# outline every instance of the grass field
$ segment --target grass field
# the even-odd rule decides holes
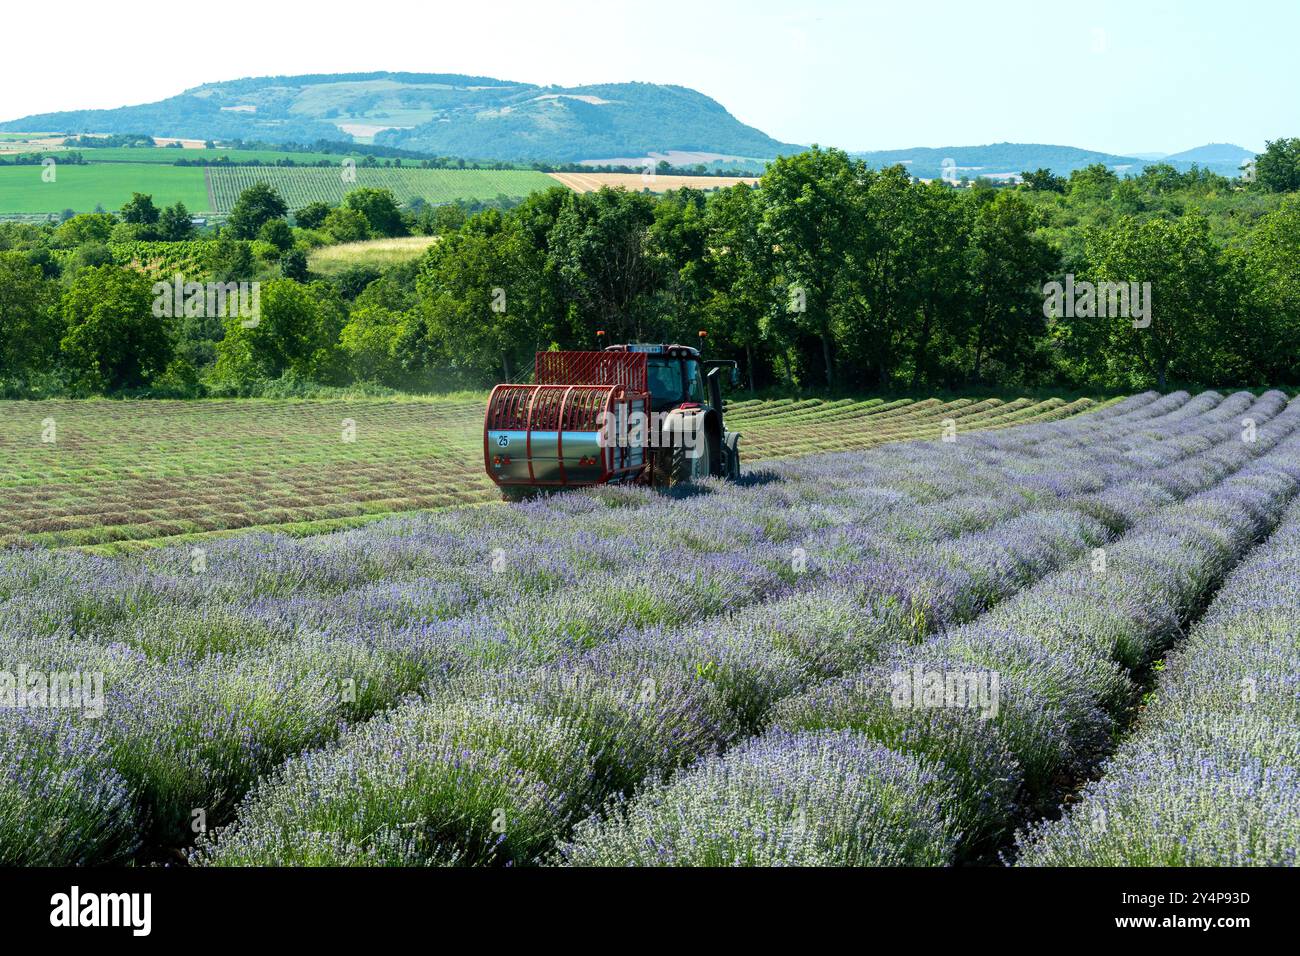
[[[309,267],[313,272],[325,275],[333,275],[351,266],[367,266],[382,269],[418,258],[438,238],[426,236],[405,237],[380,239],[322,247],[315,250],[309,255]]]
[[[350,189],[366,186],[392,189],[401,204],[419,198],[430,204],[522,197],[536,190],[555,187],[555,181],[542,172],[524,171],[390,169],[356,168],[355,182],[344,182],[340,168],[299,167],[179,167],[158,163],[114,161],[98,155],[112,150],[94,150],[96,163],[55,166],[55,182],[43,182],[41,166],[0,166],[0,215],[54,215],[65,209],[89,213],[98,205],[109,211],[118,209],[136,192],[151,194],[159,207],[182,200],[193,213],[228,214],[241,191],[260,181],[274,185],[293,210],[315,200],[339,204]],[[193,151],[159,150],[183,156]],[[123,154],[142,150],[117,150]]]
[[[556,185],[546,174],[532,171],[432,170],[409,168],[356,168],[354,181],[344,181],[340,169],[268,167],[213,168],[207,170],[216,212],[227,213],[243,190],[262,181],[277,189],[293,210],[315,201],[340,204],[350,189],[367,187],[391,189],[400,205],[419,198],[431,204],[494,199],[500,196],[515,198]]]
[[[1275,393],[1136,395],[1083,415],[974,432],[1031,409],[919,402],[852,419],[866,443],[881,433],[867,425],[874,414],[899,413],[921,439],[752,467],[739,482],[708,481],[679,493],[609,488],[492,508],[456,507],[308,537],[249,534],[112,558],[72,550],[0,549],[0,672],[99,676],[102,692],[0,713],[0,864],[806,866],[1105,865],[1295,865],[1299,808],[1300,401]],[[266,500],[321,509],[466,467],[454,440],[431,445],[423,414],[471,420],[478,403],[208,403],[41,406],[69,419],[69,444],[12,447],[10,429],[28,441],[33,409],[4,408],[6,491],[38,492],[58,478],[44,509],[106,514],[95,488],[117,481],[116,510],[165,509],[179,490],[197,514],[251,519]],[[735,409],[757,435],[846,405],[750,404]],[[331,451],[340,412],[357,418],[356,445]],[[952,443],[937,440],[935,415],[962,422]]]
[[[580,173],[558,172],[549,174],[554,179],[577,192],[591,192],[607,186],[636,191],[648,189],[653,192],[660,192],[687,187],[703,190],[729,187],[741,182],[751,185],[758,182],[758,177],[739,177],[656,175],[647,177],[637,173]]]
[[[111,551],[180,536],[270,526],[317,530],[320,522],[356,521],[379,514],[498,500],[482,465],[482,398],[391,401],[104,401],[0,402],[0,542],[22,540],[56,546],[99,546]],[[860,449],[907,438],[939,441],[946,419],[960,432],[1064,417],[1093,407],[1090,399],[1068,404],[1055,400],[872,401],[741,401],[731,406],[727,426],[742,433],[742,459],[747,462],[814,451]],[[355,441],[344,441],[344,420],[355,421]],[[41,440],[52,422],[54,442]]]
[[[0,213],[37,214],[58,213],[67,208],[80,213],[93,211],[98,204],[106,210],[116,210],[129,200],[133,192],[149,193],[159,207],[182,201],[191,212],[207,211],[209,204],[203,169],[159,165],[106,163],[82,165],[63,164],[55,166],[55,182],[42,181],[43,168],[39,166],[0,166]]]
[[[0,167],[0,215],[48,215],[71,209],[77,212],[92,212],[97,205],[111,211],[120,208],[135,191],[150,194],[159,207],[182,200],[192,213],[227,214],[243,189],[262,181],[275,187],[293,210],[316,200],[338,205],[350,189],[367,186],[390,189],[403,205],[417,198],[431,204],[517,198],[561,184],[582,193],[607,185],[659,191],[690,186],[703,189],[724,188],[742,180],[720,177],[657,176],[646,182],[637,174],[548,174],[525,170],[430,170],[414,168],[355,168],[355,180],[344,181],[341,167],[178,167],[169,164],[182,157],[226,155],[272,161],[282,154],[271,151],[198,151],[192,150],[107,148],[81,151],[88,165],[57,165],[53,184],[41,181],[41,166]],[[300,162],[324,158],[336,163],[341,157],[322,154],[292,154]]]

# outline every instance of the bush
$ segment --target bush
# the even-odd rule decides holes
[[[369,238],[369,225],[367,220],[361,212],[348,208],[338,208],[331,211],[324,220],[322,227],[335,241],[341,243],[359,241]]]

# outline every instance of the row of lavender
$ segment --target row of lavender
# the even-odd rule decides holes
[[[186,773],[192,773],[196,770],[208,772],[194,775],[199,780],[198,795],[211,789],[212,753],[201,754],[200,767],[186,766],[187,758],[192,756],[187,734],[177,734],[177,724],[211,724],[211,715],[200,709],[198,714],[185,714],[185,719],[179,719],[163,714],[160,722],[144,721],[143,726],[157,726],[158,733],[151,735],[136,735],[136,745],[133,749],[143,754],[144,766],[131,767],[131,760],[125,761],[128,773],[133,777],[144,779],[144,784],[157,792],[159,783],[165,784],[158,796],[167,797],[166,786],[179,793],[187,792],[185,786],[177,786]],[[268,557],[268,561],[227,562],[227,566],[237,567],[244,572],[238,580],[246,581],[249,576],[256,580],[258,575],[248,575],[248,569],[272,566],[269,577],[277,588],[287,584],[296,587],[323,579],[327,590],[337,574],[321,574],[320,568],[295,567],[290,554],[290,561],[285,562],[285,549],[273,548],[266,555],[256,554],[256,558]],[[132,626],[137,626],[143,619],[148,627],[149,615],[140,613],[141,609],[148,610],[145,603],[156,591],[156,581],[147,581],[148,587],[134,588],[120,580],[112,580],[112,572],[117,568],[99,567],[93,569],[96,573],[105,575],[105,589],[117,604],[110,605],[109,610],[129,607],[130,614],[124,615]],[[200,692],[198,696],[209,709],[224,707],[224,701],[231,697],[240,700],[248,697],[248,691],[255,691],[259,678],[266,679],[265,661],[256,661],[254,667],[241,667],[234,672],[235,680],[216,688],[219,692],[213,695],[211,687],[205,687],[202,679],[199,683]],[[81,603],[70,611],[73,630],[95,630],[87,627],[81,618],[87,615],[86,605],[89,601],[96,614],[89,614],[94,624],[104,624],[103,607],[95,604],[95,587],[85,580],[85,576],[77,575],[72,580],[72,598]],[[218,729],[228,736],[231,731],[239,730],[246,739],[263,745],[268,738],[273,739],[281,728],[259,726],[251,728],[239,713],[229,713],[226,726]],[[173,697],[184,688],[173,680],[156,680],[156,675],[149,675],[149,678],[136,680],[135,684],[149,691],[148,697],[158,697],[165,693]],[[294,731],[307,727],[320,727],[333,712],[324,697],[308,698],[324,705],[324,714],[318,714],[316,719],[299,719],[299,728],[290,727],[278,737],[290,743],[295,740]],[[256,761],[247,760],[250,754],[217,753],[231,763],[246,777],[249,768],[256,766]],[[114,710],[125,715],[140,725],[140,719],[145,712],[141,705],[126,709],[118,706]],[[137,635],[133,644],[129,638],[125,644],[139,648],[152,648],[151,634]],[[209,727],[204,732],[204,736],[223,736]],[[278,752],[279,748],[260,747],[264,753],[273,754]],[[291,668],[295,661],[276,662],[289,666],[290,678],[295,675]],[[253,710],[265,710],[257,705],[256,698],[252,698]],[[572,567],[568,562],[560,562],[560,567]],[[300,697],[299,687],[297,693],[290,693],[290,697]],[[329,572],[338,572],[340,568],[330,567]],[[158,804],[159,800],[149,800],[148,804]],[[391,570],[391,563],[386,563],[385,570]],[[165,620],[164,624],[173,624],[172,620]],[[415,668],[417,674],[425,669]],[[430,542],[420,542],[426,546]],[[427,547],[419,551],[429,551]]]
[[[1097,514],[1114,521],[1117,501],[1141,510],[1132,494],[1106,497],[1154,461],[1169,468],[1236,432],[1235,417],[1248,409],[1263,422],[1279,403],[1212,396],[1140,396],[1079,429],[1027,428],[1020,443],[967,441],[957,446],[917,445],[790,466],[779,480],[667,504],[637,490],[569,497],[523,508],[464,511],[304,543],[258,537],[218,545],[200,556],[172,552],[140,564],[43,554],[8,555],[0,568],[0,623],[6,663],[106,674],[105,717],[93,722],[37,710],[5,713],[0,729],[6,775],[0,782],[0,856],[7,861],[97,862],[131,855],[141,843],[173,841],[201,820],[222,821],[253,783],[295,752],[321,746],[421,686],[438,701],[439,714],[480,743],[471,750],[499,772],[544,750],[506,746],[546,713],[569,715],[580,702],[589,718],[569,743],[594,766],[587,788],[573,788],[563,809],[544,799],[539,838],[486,856],[529,860],[597,801],[754,730],[771,700],[874,655],[873,634],[919,634],[955,615],[972,613],[1037,573],[1029,559],[999,583],[999,558],[979,529],[1026,519],[1058,521],[1050,506],[1085,498]],[[390,839],[402,850],[394,859],[436,858],[442,847],[481,846],[453,821],[454,841],[406,824],[439,816],[398,807],[392,836],[367,835],[355,849],[382,857]],[[469,773],[442,796],[450,820],[492,821],[489,844],[526,833],[527,813],[474,813],[473,781],[487,778]],[[1042,557],[1077,554],[1105,532],[1073,512],[1069,528],[1021,527],[1020,537]],[[735,645],[690,632],[693,622],[766,597],[778,603],[721,623]],[[494,737],[478,712],[500,702],[499,719],[522,718]],[[385,723],[353,732],[385,747]],[[900,553],[862,568],[884,540]],[[936,573],[931,545],[946,547]],[[579,682],[592,674],[605,682],[595,689]],[[807,627],[780,625],[783,612]],[[654,523],[636,521],[650,507]]]
[[[1285,398],[1273,394],[1255,403],[1249,396],[1209,397],[1184,414],[1180,405],[1159,428],[1137,425],[1125,467],[1110,459],[1095,472],[1104,447],[1088,446],[1071,473],[1090,494],[1071,482],[1062,499],[1060,463],[1045,446],[1037,470],[1023,453],[1007,472],[1022,470],[1014,495],[1038,503],[1031,511],[976,509],[987,531],[937,531],[923,518],[902,524],[826,526],[815,582],[748,611],[676,628],[642,627],[549,666],[458,678],[430,690],[429,695],[346,735],[339,746],[292,761],[249,798],[235,827],[204,847],[203,859],[226,864],[475,862],[536,860],[603,802],[763,729],[775,704],[826,677],[868,664],[936,628],[965,619],[1107,538],[1107,528],[1086,512],[1099,512],[1120,528],[1226,476],[1296,427],[1295,408],[1253,445],[1242,440],[1239,416],[1246,411],[1261,425],[1283,410]],[[1052,508],[1025,491],[1040,480],[1053,485]],[[1118,441],[1123,427],[1093,426],[1099,439]],[[957,496],[934,519],[961,513]],[[821,762],[829,752],[823,744],[810,756]],[[816,487],[838,484],[823,473]],[[1168,441],[1163,457],[1152,449]],[[852,488],[852,466],[843,473]],[[925,543],[908,547],[910,535]],[[825,779],[824,764],[812,775]]]
[[[1049,812],[1070,782],[1093,770],[1134,699],[1134,676],[1158,657],[1244,552],[1273,527],[1300,486],[1300,439],[1291,434],[1300,408],[1291,407],[1266,456],[1208,490],[1161,510],[1097,556],[1049,576],[972,623],[911,646],[895,646],[875,665],[780,702],[774,709],[774,730],[580,825],[561,859],[577,865],[809,864],[919,865],[988,859],[1016,825]],[[1149,762],[1128,778],[1172,799],[1159,809],[1187,820],[1207,811],[1203,791],[1158,788]],[[1140,833],[1155,806],[1129,803],[1125,815],[1112,810],[1107,846],[1123,845],[1128,824]],[[1276,838],[1295,833],[1294,777],[1277,779],[1291,796],[1255,795],[1277,817],[1289,819]],[[952,694],[949,676],[997,676],[996,693],[963,699]],[[1249,765],[1260,749],[1241,733],[1225,745],[1243,747],[1237,759]],[[1285,731],[1271,738],[1281,751],[1295,746]],[[921,689],[933,674],[939,679],[933,699]],[[1051,861],[1071,859],[1067,848]]]
[[[1277,532],[1233,573],[1181,649],[1172,656],[1136,729],[1069,814],[1022,838],[1021,865],[1220,866],[1297,865],[1300,851],[1300,505],[1292,505]]]
[[[748,511],[763,524],[732,517],[686,524],[658,514],[656,549],[628,538],[626,521],[616,528],[592,528],[601,506],[576,498],[529,514],[530,542],[502,534],[484,512],[470,512],[301,545],[272,538],[251,538],[216,546],[207,554],[171,553],[149,566],[37,553],[9,554],[0,566],[0,622],[6,665],[107,674],[109,721],[90,724],[40,712],[6,712],[0,738],[6,758],[0,829],[6,862],[90,862],[121,858],[146,839],[175,839],[197,809],[215,819],[261,775],[290,753],[331,740],[341,726],[369,715],[436,674],[458,672],[477,650],[483,658],[504,657],[502,627],[463,616],[470,609],[573,589],[584,571],[614,574],[630,561],[656,582],[714,543],[692,539],[713,532],[717,542],[752,544],[792,535],[799,525],[788,516],[796,501],[766,498]],[[864,513],[882,514],[892,507],[953,497],[963,486],[932,480],[905,456],[890,456],[889,473],[864,467],[880,486],[848,502]],[[1180,408],[1187,398],[1140,396],[1128,402],[1138,418]],[[501,552],[510,545],[510,561],[489,575],[485,554]],[[586,519],[587,530],[566,543],[560,537],[574,518]],[[782,583],[762,574],[741,596]],[[615,494],[613,504],[644,507],[648,501]],[[974,469],[985,482],[998,478],[995,469]],[[559,619],[526,606],[542,624]],[[459,611],[463,615],[444,628],[441,621]]]

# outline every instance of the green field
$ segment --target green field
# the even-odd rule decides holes
[[[17,541],[117,551],[258,527],[308,533],[406,511],[498,501],[498,493],[483,471],[482,450],[483,395],[470,394],[451,398],[334,400],[82,401],[0,402],[0,546]],[[817,451],[858,450],[901,439],[940,440],[946,422],[963,432],[1062,418],[1097,407],[1093,400],[1010,398],[1005,399],[747,400],[728,405],[727,427],[742,433],[741,452],[745,463]],[[355,424],[352,441],[345,439],[345,421]]]
[[[430,204],[493,199],[501,195],[514,198],[557,186],[557,181],[543,173],[524,170],[430,170],[414,168],[356,168],[354,182],[345,182],[339,169],[268,167],[207,168],[217,213],[228,213],[241,191],[262,181],[276,189],[293,210],[315,201],[340,204],[348,191],[360,187],[389,188],[402,205],[418,198]]]
[[[98,204],[106,210],[116,210],[130,199],[133,192],[149,193],[159,207],[181,201],[193,212],[208,211],[209,204],[203,169],[146,164],[121,164],[108,163],[97,165],[56,165],[54,182],[42,181],[43,166],[0,166],[0,213],[39,214],[56,214],[67,208],[79,213],[93,211]]]
[[[493,200],[500,196],[518,198],[559,184],[544,173],[524,170],[432,170],[413,168],[356,168],[354,181],[345,182],[340,167],[178,167],[159,162],[125,162],[111,158],[85,165],[61,164],[55,167],[55,182],[43,182],[41,166],[0,166],[0,215],[46,215],[71,209],[78,213],[93,211],[98,204],[108,211],[119,209],[136,192],[151,194],[159,207],[181,201],[194,213],[228,213],[241,191],[260,181],[275,187],[293,210],[315,200],[339,205],[349,190],[366,186],[391,189],[401,204],[419,198],[430,204]],[[108,149],[95,151],[94,160],[102,159],[99,154],[147,153],[148,150]],[[174,161],[181,151],[158,149],[158,153],[169,153]]]

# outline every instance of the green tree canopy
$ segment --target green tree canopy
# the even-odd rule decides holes
[[[403,235],[405,230],[401,214],[393,193],[387,189],[364,187],[350,191],[345,197],[344,202],[345,207],[356,211],[364,217],[370,234],[383,237]]]
[[[285,217],[288,211],[287,205],[275,189],[264,183],[259,182],[243,191],[236,201],[227,220],[226,230],[234,239],[253,240],[264,224],[270,220]]]
[[[1296,137],[1267,142],[1265,152],[1256,157],[1255,166],[1255,178],[1259,187],[1272,192],[1287,193],[1300,190],[1300,137]]]
[[[134,270],[108,265],[86,270],[75,281],[64,298],[63,311],[66,332],[61,342],[61,350],[65,364],[78,383],[93,390],[105,391],[141,387],[165,369],[172,357],[172,346],[164,318],[154,314],[152,284],[148,277]]]
[[[131,198],[121,209],[121,218],[123,222],[133,225],[144,226],[151,226],[159,222],[160,214],[150,195],[134,192]]]
[[[0,256],[0,379],[27,377],[31,373],[49,371],[58,355],[58,344],[63,332],[63,319],[60,309],[60,292],[57,284],[45,277],[40,267],[29,262],[22,252],[2,252]]]

